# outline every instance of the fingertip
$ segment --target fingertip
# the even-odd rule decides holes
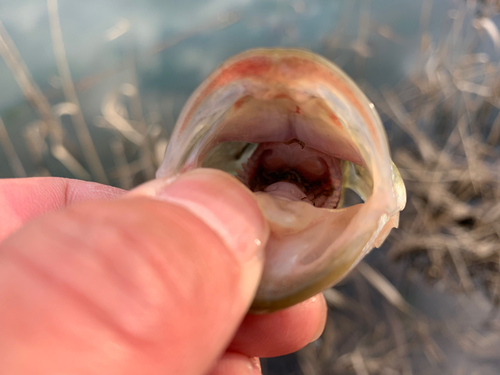
[[[311,303],[316,303],[320,306],[318,306],[318,310],[321,314],[320,322],[319,322],[316,333],[313,337],[310,342],[313,342],[320,338],[325,328],[327,319],[327,304],[324,296],[323,293],[319,293],[319,294],[311,298],[316,300]]]
[[[269,229],[266,221],[251,191],[234,177],[221,171],[207,168],[199,168],[184,174],[175,179],[158,179],[139,187],[130,193],[128,197],[139,196],[146,196],[174,204],[183,207],[200,219],[216,233],[230,249],[244,262],[263,257],[264,248],[269,236]]]
[[[262,373],[259,358],[255,357],[249,357],[245,355],[237,353],[225,353],[212,370],[208,375],[261,375]]]
[[[321,293],[309,299],[286,309],[269,314],[261,315],[247,315],[241,325],[230,346],[230,350],[250,356],[263,357],[273,357],[288,354],[298,350],[315,340],[320,336],[325,326],[327,316],[326,301]]]

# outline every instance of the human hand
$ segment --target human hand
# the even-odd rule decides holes
[[[258,357],[283,355],[297,350],[319,336],[326,318],[325,302],[321,295],[285,310],[265,315],[245,315],[254,295],[262,269],[264,245],[268,235],[268,229],[250,192],[233,178],[221,172],[209,170],[194,170],[168,185],[164,181],[155,180],[127,193],[119,189],[93,183],[55,178],[40,178],[0,181],[0,374],[79,374],[91,375],[168,374],[191,375],[218,374],[260,374]]]

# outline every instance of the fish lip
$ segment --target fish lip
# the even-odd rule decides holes
[[[327,73],[314,83],[314,93],[328,104],[330,108],[340,118],[353,120],[352,124],[344,121],[343,126],[348,129],[350,137],[358,144],[360,157],[356,164],[365,164],[372,177],[373,189],[371,197],[357,212],[346,228],[346,232],[340,236],[344,240],[349,236],[354,237],[345,243],[356,246],[356,253],[345,250],[347,256],[340,260],[342,264],[334,272],[330,269],[328,277],[320,276],[291,294],[274,296],[269,301],[260,288],[253,306],[252,311],[265,310],[269,311],[286,307],[298,302],[326,287],[328,283],[339,281],[369,251],[388,221],[404,207],[404,187],[393,171],[386,136],[375,108],[348,76],[326,59],[304,50],[274,49],[258,49],[245,52],[230,59],[219,67],[191,96],[181,113],[166,152],[164,162],[158,172],[158,176],[171,176],[200,166],[203,156],[201,145],[206,147],[228,139],[221,137],[220,129],[215,126],[205,130],[203,121],[212,121],[210,125],[221,125],[214,118],[223,115],[228,107],[223,112],[219,105],[230,96],[234,101],[224,103],[231,106],[245,95],[251,85],[237,80],[237,75],[248,77],[263,77],[264,68],[274,65],[280,65],[279,72],[295,81],[299,80],[300,72],[306,66],[313,67],[319,75]],[[296,71],[290,68],[293,61],[301,61],[304,65]],[[308,90],[299,91],[303,99],[308,95]],[[369,226],[360,221],[361,216],[367,218]],[[245,64],[252,69],[246,70],[240,68]],[[344,244],[339,237],[334,244]],[[280,95],[277,90],[267,96]],[[340,85],[333,87],[332,84],[335,80]],[[215,89],[218,84],[224,92]],[[268,83],[262,79],[263,87]]]

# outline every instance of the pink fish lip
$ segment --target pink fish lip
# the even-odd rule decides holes
[[[254,192],[263,191],[286,199],[307,202],[316,207],[333,209],[337,207],[340,199],[342,180],[342,174],[339,159],[308,146],[301,141],[294,138],[286,142],[270,142],[260,144],[246,163],[242,164],[242,170],[238,171],[238,178]]]
[[[266,247],[266,260],[261,281],[251,311],[268,312],[288,307],[304,300],[337,283],[375,246],[379,246],[393,227],[397,226],[399,214],[406,202],[404,184],[390,157],[387,139],[379,117],[371,103],[351,79],[326,59],[307,51],[283,49],[259,49],[242,53],[226,61],[200,85],[183,108],[169,143],[163,163],[157,173],[157,177],[171,177],[195,168],[214,166],[207,163],[215,151],[223,151],[218,166],[234,175],[240,165],[239,179],[253,191],[271,230],[271,235]],[[349,187],[365,202],[346,207],[341,193]],[[243,148],[231,152],[233,145]]]

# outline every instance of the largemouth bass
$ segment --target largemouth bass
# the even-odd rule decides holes
[[[339,68],[325,58],[304,50],[286,49],[256,49],[239,54],[223,63],[197,88],[183,108],[166,151],[163,163],[157,173],[158,177],[172,177],[198,167],[217,167],[235,175],[254,193],[272,232],[267,246],[264,271],[252,308],[253,312],[269,312],[296,304],[337,283],[374,247],[380,247],[392,228],[398,226],[399,214],[406,204],[405,187],[397,169],[391,161],[386,134],[373,105],[351,79]]]

